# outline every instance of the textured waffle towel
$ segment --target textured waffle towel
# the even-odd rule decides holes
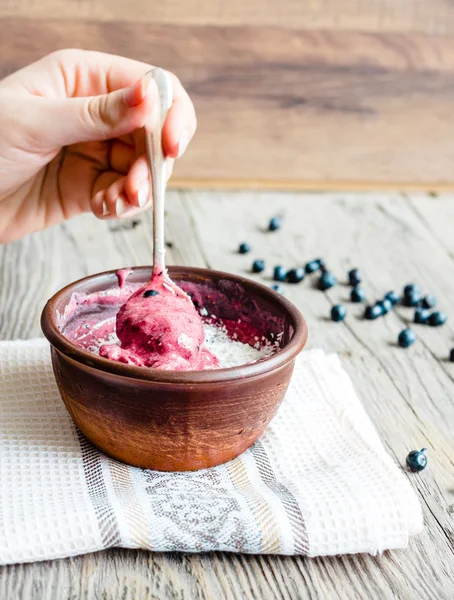
[[[163,473],[130,467],[100,454],[76,429],[59,396],[51,368],[48,343],[42,340],[19,342],[0,342],[0,564],[36,561],[86,553],[114,546],[155,550],[197,552],[215,550],[250,553],[302,554],[311,556],[366,552],[376,553],[386,549],[406,547],[409,536],[423,528],[420,505],[405,473],[387,456],[337,357],[318,351],[304,352],[297,362],[291,386],[276,418],[261,439],[240,457],[223,466],[192,473]]]

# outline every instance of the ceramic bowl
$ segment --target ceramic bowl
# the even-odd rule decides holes
[[[275,415],[283,399],[291,378],[295,359],[304,346],[307,338],[307,328],[303,317],[291,302],[269,288],[246,278],[212,270],[187,267],[169,267],[170,277],[192,295],[196,306],[207,305],[209,312],[223,318],[242,318],[260,324],[267,336],[280,338],[280,348],[278,352],[255,363],[224,369],[197,371],[168,371],[122,364],[104,358],[78,347],[63,334],[62,315],[73,294],[96,292],[118,286],[115,271],[90,276],[66,286],[48,301],[43,311],[41,321],[43,332],[50,342],[53,368],[60,394],[76,425],[94,445],[109,456],[134,466],[165,471],[184,471],[202,469],[226,462],[242,453],[257,440]],[[134,268],[128,282],[145,282],[150,278],[151,267]]]

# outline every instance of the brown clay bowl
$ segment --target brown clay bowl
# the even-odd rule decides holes
[[[208,298],[218,294],[218,306],[210,306],[210,311],[228,319],[235,311],[245,318],[261,319],[266,332],[282,330],[281,349],[273,355],[255,363],[224,369],[197,371],[168,371],[121,364],[101,357],[78,347],[61,333],[61,316],[74,292],[95,292],[118,286],[115,271],[90,276],[69,285],[54,295],[47,303],[43,311],[41,321],[43,332],[51,344],[52,363],[60,394],[75,423],[88,439],[104,453],[131,465],[165,471],[182,471],[202,469],[223,463],[238,456],[256,441],[275,415],[283,399],[291,378],[295,359],[305,344],[307,337],[306,323],[297,308],[280,294],[249,279],[217,271],[185,267],[169,267],[171,279],[193,292],[200,302],[209,302]],[[134,268],[128,281],[144,283],[150,278],[151,267]]]

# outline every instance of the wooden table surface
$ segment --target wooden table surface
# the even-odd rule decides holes
[[[265,0],[241,0],[196,0],[153,2],[146,0],[3,0],[0,4],[0,78],[50,52],[64,48],[87,48],[130,57],[174,71],[184,84],[194,102],[198,117],[198,131],[187,154],[176,165],[174,178],[180,185],[248,188],[249,183],[263,187],[318,189],[358,186],[419,189],[454,188],[454,118],[454,3],[450,0]]]
[[[308,346],[339,353],[389,454],[401,464],[410,449],[428,447],[429,466],[423,473],[408,475],[422,503],[426,529],[404,550],[389,552],[377,557],[365,555],[311,559],[271,556],[161,554],[119,549],[69,559],[5,567],[0,570],[0,600],[123,599],[291,599],[446,599],[454,597],[454,514],[448,510],[454,502],[454,365],[446,360],[454,342],[454,235],[454,197],[421,194],[363,194],[221,193],[176,191],[169,193],[167,216],[167,239],[172,245],[168,253],[169,263],[206,266],[246,274],[254,257],[267,259],[267,275],[253,276],[270,283],[270,268],[277,263],[293,267],[321,255],[342,282],[349,267],[360,266],[364,275],[364,285],[372,301],[412,280],[438,296],[440,307],[450,313],[450,321],[442,328],[415,326],[419,341],[407,351],[397,347],[395,338],[411,317],[411,309],[399,308],[378,322],[363,321],[361,306],[348,304],[349,316],[343,324],[331,323],[328,318],[331,304],[348,300],[348,288],[342,283],[324,295],[307,282],[285,288],[285,294],[299,306],[308,321],[310,333]],[[29,338],[40,334],[39,316],[46,299],[63,285],[85,275],[127,265],[149,264],[151,259],[151,227],[150,214],[132,222],[101,222],[87,216],[0,248],[0,338]],[[283,214],[284,226],[276,233],[263,233],[263,227],[274,214]],[[250,255],[239,256],[235,248],[245,239],[255,248]]]

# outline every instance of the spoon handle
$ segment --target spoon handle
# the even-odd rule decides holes
[[[172,105],[173,97],[172,82],[170,76],[164,69],[155,68],[150,72],[157,85],[159,100],[159,104],[154,111],[153,119],[145,127],[145,132],[148,164],[151,176],[151,188],[153,203],[153,272],[160,271],[165,272],[164,214],[165,204],[166,174],[166,160],[162,146],[162,130],[168,111]]]

